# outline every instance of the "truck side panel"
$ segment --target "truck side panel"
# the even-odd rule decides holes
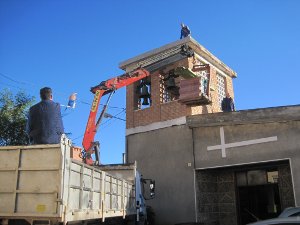
[[[70,158],[70,143],[69,139],[63,138],[61,144],[51,145],[13,146],[0,147],[0,220],[23,219],[29,221],[32,225],[35,220],[42,220],[49,221],[53,224],[88,220],[99,219],[103,220],[108,217],[123,217],[136,213],[135,202],[135,186],[133,181],[122,179],[103,171],[96,167],[92,167]],[[133,177],[135,173],[135,167],[132,171]]]
[[[59,198],[61,191],[61,181],[60,172],[62,167],[60,145],[38,145],[36,146],[22,146],[1,148],[0,155],[0,213],[9,216],[33,216],[37,214],[39,215],[55,217],[60,217],[61,213],[59,209],[59,202],[56,200]]]
[[[124,217],[127,215],[135,214],[135,188],[132,182],[118,178],[97,168],[89,166],[75,160],[72,160],[70,168],[69,194],[68,198],[66,214],[66,220],[69,221],[89,219],[100,218],[104,219],[107,217],[115,217],[120,216]]]

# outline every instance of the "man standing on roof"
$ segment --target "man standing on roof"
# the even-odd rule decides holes
[[[225,112],[230,112],[235,111],[235,106],[234,102],[229,93],[228,91],[226,94],[226,96],[227,97],[223,98],[221,106],[222,106],[222,111]]]
[[[41,101],[37,104],[31,107],[29,111],[29,115],[28,119],[27,130],[30,138],[33,144],[55,144],[60,143],[60,139],[62,134],[64,133],[64,129],[61,115],[60,106],[58,103],[53,102],[52,89],[48,87],[43,87],[45,88],[40,89],[40,93]]]
[[[184,25],[182,22],[181,25],[181,34],[180,39],[184,38],[191,35],[191,32],[187,25]]]

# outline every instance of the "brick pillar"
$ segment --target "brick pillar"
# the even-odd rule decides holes
[[[130,128],[134,126],[134,120],[133,116],[134,106],[134,84],[132,84],[126,87],[126,128]]]
[[[231,78],[227,77],[226,80],[226,89],[230,94],[233,99],[234,99],[233,83],[233,80]]]
[[[214,113],[219,112],[221,111],[219,103],[218,95],[217,82],[217,73],[215,68],[211,67],[210,68],[210,76],[211,76],[210,80],[211,84],[210,85],[213,90],[211,90],[211,97],[212,103],[211,108],[212,106],[212,112]]]

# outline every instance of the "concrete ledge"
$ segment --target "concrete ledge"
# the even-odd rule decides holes
[[[102,170],[104,171],[107,170],[132,170],[136,168],[136,164],[134,163],[130,163],[128,164],[111,164],[103,165],[103,164],[96,166],[98,167]]]
[[[176,119],[170,120],[169,120],[161,122],[157,122],[144,126],[135,127],[135,128],[126,129],[126,136],[132,135],[133,134],[146,132],[150,131],[164,128],[179,125],[185,125],[186,123],[186,117],[181,117]]]
[[[119,68],[125,70],[128,65],[135,63],[137,63],[147,58],[149,58],[155,55],[157,55],[163,52],[173,48],[187,43],[190,41],[190,37],[186,37],[188,38],[181,39],[163,46],[146,52],[137,56],[131,58],[127,60],[123,61],[119,63]]]
[[[225,126],[228,125],[249,124],[266,123],[276,122],[295,121],[300,121],[300,105],[294,105],[290,106],[285,106],[265,108],[246,110],[239,111],[233,112],[225,112],[209,114],[195,115],[191,116],[187,116],[187,125],[192,128],[195,127]]]
[[[134,68],[138,67],[139,63],[144,60],[162,54],[167,51],[176,47],[186,44],[192,48],[196,53],[200,55],[213,65],[230,76],[235,78],[236,76],[237,78],[237,73],[233,70],[230,68],[219,59],[210,52],[203,46],[201,45],[194,39],[190,36],[186,37],[186,38],[179,40],[173,42],[155,49],[149,51],[121,62],[119,64],[119,68],[123,70],[126,70],[126,68],[132,66],[133,64],[137,64]]]

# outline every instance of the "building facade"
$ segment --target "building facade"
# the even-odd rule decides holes
[[[156,180],[156,198],[148,202],[154,209],[157,224],[171,224],[189,222],[203,222],[204,224],[241,225],[260,219],[275,217],[285,208],[299,205],[300,187],[300,159],[299,155],[300,147],[300,106],[283,107],[271,108],[224,113],[207,114],[188,116],[185,124],[166,127],[159,129],[145,131],[133,134],[127,136],[128,161],[132,162],[136,160],[141,171],[145,177],[150,177]]]
[[[127,108],[126,153],[128,162],[137,161],[138,167],[144,176],[156,180],[156,198],[147,202],[152,208],[155,214],[156,225],[165,225],[190,222],[201,222],[207,225],[213,224],[228,225],[242,225],[253,221],[277,216],[285,207],[299,205],[300,201],[297,197],[300,193],[299,163],[300,106],[291,106],[249,110],[225,113],[220,111],[220,101],[223,97],[224,93],[228,92],[233,96],[232,78],[236,78],[236,73],[209,52],[190,37],[184,39],[151,51],[121,63],[119,67],[129,72],[140,62],[146,58],[160,55],[167,49],[187,43],[195,52],[195,57],[181,60],[175,63],[166,65],[151,74],[147,87],[151,90],[149,104],[143,109],[138,84],[133,84],[127,88]],[[179,98],[167,98],[163,88],[164,75],[169,71],[183,66],[193,71],[195,65],[203,64],[208,65],[209,70],[208,74],[210,81],[210,100],[209,104],[183,104]],[[176,77],[178,83],[185,79],[184,75]],[[201,79],[206,74],[198,74],[194,71]]]

